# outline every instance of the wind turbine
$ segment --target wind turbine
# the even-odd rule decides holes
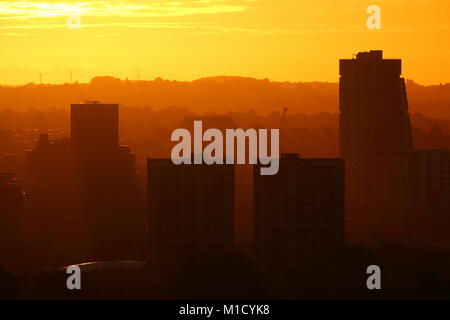
[[[74,73],[78,70],[73,70],[67,67],[68,73],[69,71],[70,80],[70,84],[74,83],[73,82],[73,73]]]
[[[47,74],[48,73],[43,73],[39,71],[38,74],[39,72],[39,82],[41,86],[42,84],[42,76]]]

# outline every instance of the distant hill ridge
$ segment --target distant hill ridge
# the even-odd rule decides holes
[[[259,114],[264,115],[288,107],[291,113],[303,113],[338,112],[338,83],[322,82],[281,82],[237,76],[218,76],[202,78],[192,81],[185,81],[167,80],[160,78],[148,81],[121,80],[113,77],[103,76],[93,78],[90,83],[81,83],[52,85],[48,84],[41,85],[32,83],[21,86],[0,86],[0,109],[6,109],[25,110],[31,108],[42,110],[53,107],[66,109],[72,103],[86,100],[99,100],[105,102],[113,102],[131,106],[148,106],[155,109],[165,108],[175,106],[186,108],[194,112],[235,112],[253,110]],[[444,118],[450,118],[450,84],[423,86],[408,79],[407,88],[411,112],[419,112],[431,117]]]

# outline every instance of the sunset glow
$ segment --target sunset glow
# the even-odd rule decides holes
[[[86,82],[96,75],[109,75],[121,78],[137,79],[136,65],[143,80],[158,77],[180,80],[190,80],[211,75],[238,75],[282,81],[338,81],[336,60],[343,57],[350,57],[353,52],[374,49],[383,49],[387,57],[404,59],[404,76],[424,84],[450,82],[450,45],[447,40],[450,36],[448,17],[450,3],[444,0],[412,1],[319,0],[315,2],[299,0],[214,0],[154,1],[135,0],[131,1],[0,1],[0,39],[1,43],[0,84],[21,84],[39,81],[38,73],[45,73],[44,83],[68,83],[67,67],[75,69],[74,81]],[[381,8],[382,30],[368,30],[366,26],[367,14],[365,9],[374,3]],[[80,29],[70,30],[66,22],[72,14],[80,14]]]

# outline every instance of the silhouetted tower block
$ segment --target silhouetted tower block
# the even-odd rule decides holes
[[[163,272],[172,273],[178,271],[187,260],[205,258],[232,252],[234,245],[234,165],[174,165],[170,159],[148,159],[148,223],[149,241],[148,258],[155,267]]]
[[[66,187],[68,185],[73,184],[71,173],[72,157],[71,147],[69,139],[55,140],[49,140],[48,134],[40,134],[39,138],[36,142],[35,148],[31,150],[27,150],[25,154],[25,176],[31,181],[61,189],[63,183]]]
[[[145,219],[140,207],[135,170],[135,158],[127,146],[120,146],[118,142],[118,104],[102,104],[97,101],[87,101],[83,104],[71,104],[71,143],[74,156],[75,168],[82,208],[84,215],[91,248],[91,259],[104,260],[143,259],[145,243]]]
[[[282,278],[294,267],[321,260],[331,256],[344,244],[344,161],[340,159],[303,159],[297,154],[283,154],[280,160],[280,168],[277,175],[269,176],[260,175],[260,165],[254,166],[254,200],[256,257],[258,266],[261,272],[267,276],[277,279]]]
[[[26,236],[38,247],[45,248],[46,252],[59,253],[68,260],[58,261],[49,256],[41,256],[43,264],[49,258],[54,263],[66,264],[72,261],[80,261],[83,256],[83,250],[80,246],[84,235],[82,231],[85,224],[80,209],[80,200],[77,185],[77,180],[74,173],[74,164],[70,141],[68,138],[60,140],[50,140],[47,134],[40,134],[34,149],[26,151],[25,158],[27,180],[24,184],[24,189],[27,195],[25,209],[27,214],[24,222],[26,230]]]
[[[369,206],[378,206],[403,207],[409,204],[409,159],[408,154],[412,149],[411,131],[406,92],[404,79],[400,77],[401,73],[401,60],[395,59],[383,59],[381,51],[359,52],[354,59],[348,59],[340,60],[340,146],[341,156],[346,160],[347,170],[347,191],[348,200],[353,204],[363,204],[367,210]]]
[[[425,241],[433,243],[440,246],[450,243],[450,236],[448,231],[450,224],[450,150],[429,149],[431,150],[417,150],[411,153],[411,201],[413,206],[411,212],[410,234],[415,241]]]
[[[97,152],[110,149],[116,149],[118,146],[119,116],[118,111],[119,109],[118,104],[102,104],[97,101],[87,101],[83,104],[71,104],[71,142],[75,150],[84,151],[88,152],[97,150]]]
[[[414,208],[424,210],[428,216],[439,212],[443,213],[450,218],[450,150],[417,150],[411,153],[411,197]]]

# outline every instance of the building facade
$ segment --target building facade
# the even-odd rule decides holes
[[[176,272],[189,260],[204,259],[210,256],[216,257],[233,251],[234,243],[234,165],[174,165],[170,159],[148,159],[148,258],[151,264],[161,271],[169,273]]]
[[[364,216],[367,221],[384,215],[386,208],[394,209],[400,216],[409,205],[410,197],[409,187],[410,183],[409,152],[413,149],[407,99],[404,79],[401,76],[401,59],[383,59],[382,51],[359,52],[354,59],[340,59],[340,94],[339,98],[340,110],[340,152],[346,163],[347,200],[350,207],[356,209],[351,211],[351,215],[359,218]],[[385,218],[389,219],[395,216],[390,214]]]
[[[259,166],[254,166],[254,205],[256,258],[257,264],[261,272],[270,276],[283,276],[293,268],[300,265],[325,258],[335,253],[344,243],[344,161],[340,159],[303,159],[297,154],[283,154],[280,160],[280,168],[277,175],[269,176],[260,175]]]

